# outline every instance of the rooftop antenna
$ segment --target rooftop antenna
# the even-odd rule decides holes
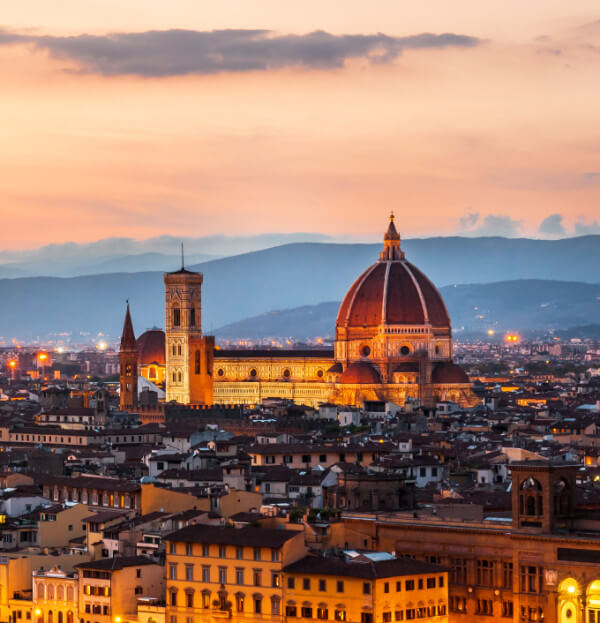
[[[182,240],[181,245],[181,270],[184,270],[184,244]]]

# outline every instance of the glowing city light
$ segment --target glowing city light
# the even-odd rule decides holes
[[[47,361],[48,357],[47,353],[39,353],[38,358],[41,362]]]
[[[495,333],[496,332],[492,329],[489,329],[487,332],[487,333],[489,336],[493,336]]]
[[[106,342],[102,341],[101,341],[97,343],[97,349],[101,351],[102,351],[106,350],[107,346]]]
[[[17,364],[16,360],[10,360],[8,363],[8,364],[11,368],[15,368]]]
[[[508,343],[515,343],[519,342],[520,337],[516,334],[506,334],[505,337],[505,341]]]

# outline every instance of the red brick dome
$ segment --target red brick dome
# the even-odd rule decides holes
[[[339,309],[337,320],[337,327],[356,327],[375,326],[383,324],[398,325],[429,325],[440,328],[450,328],[450,319],[441,295],[427,277],[412,264],[404,259],[388,259],[384,258],[369,267],[354,283],[346,295]]]
[[[140,335],[136,342],[138,354],[138,361],[140,365],[147,365],[152,363],[156,363],[160,365],[165,365],[165,332],[159,329],[151,329]]]
[[[448,361],[449,362],[441,362],[436,365],[432,373],[431,382],[434,384],[469,384],[470,381],[467,375],[460,366],[452,362]]]
[[[340,378],[340,383],[351,384],[381,384],[381,379],[378,371],[366,362],[357,362],[352,364],[345,370]]]

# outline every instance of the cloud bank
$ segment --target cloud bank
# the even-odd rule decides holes
[[[106,76],[133,75],[144,77],[162,77],[195,74],[203,75],[224,72],[262,71],[292,67],[315,69],[341,68],[349,59],[364,58],[373,64],[392,62],[407,49],[430,49],[452,47],[474,47],[482,41],[475,37],[451,33],[434,34],[426,33],[402,37],[389,36],[381,33],[369,34],[336,35],[321,31],[298,35],[280,35],[268,30],[226,30],[198,31],[178,29],[132,33],[115,33],[104,35],[55,36],[30,34],[0,29],[0,46],[24,44],[49,53],[50,57],[74,62],[81,72],[98,74]]]
[[[472,212],[459,219],[459,223],[457,232],[459,235],[478,236],[491,236],[514,237],[518,236],[520,232],[522,224],[521,220],[516,220],[506,215],[490,214],[483,217],[477,212]]]

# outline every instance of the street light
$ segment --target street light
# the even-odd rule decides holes
[[[11,360],[9,360],[8,364],[10,368],[11,374],[11,385],[14,380],[14,375],[15,369],[17,365],[17,361],[13,359]]]

